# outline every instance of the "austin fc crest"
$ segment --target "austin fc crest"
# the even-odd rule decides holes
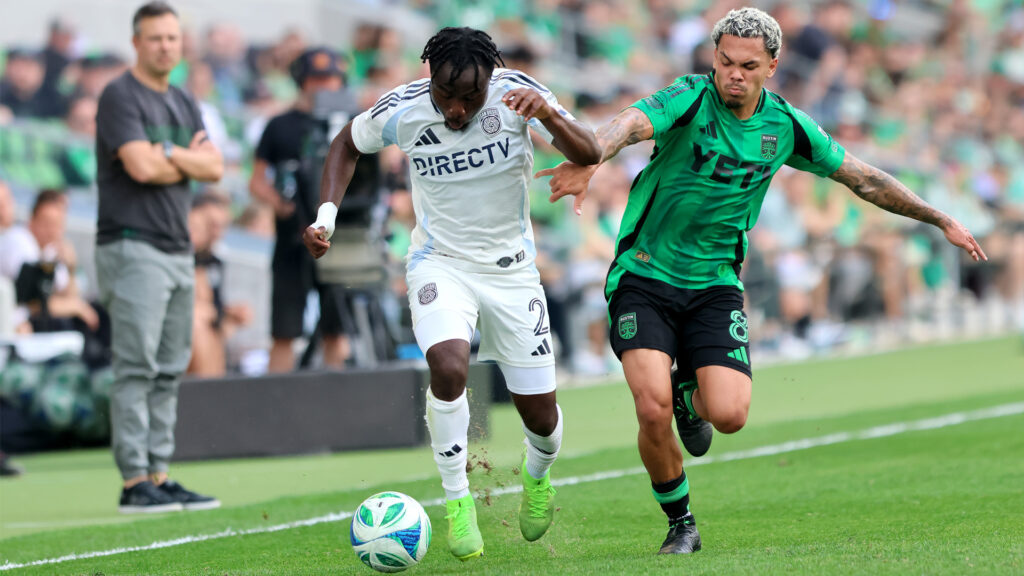
[[[437,296],[437,290],[436,283],[431,282],[423,286],[418,292],[418,300],[421,305],[427,305],[435,300]]]
[[[637,332],[637,320],[635,312],[621,315],[618,319],[618,333],[620,337],[625,340],[633,339]]]
[[[498,110],[495,106],[484,110],[483,109],[480,121],[482,130],[489,135],[495,135],[501,128],[501,122]]]
[[[778,139],[777,135],[761,134],[761,156],[766,160],[772,160],[775,156],[777,152],[777,145]]]

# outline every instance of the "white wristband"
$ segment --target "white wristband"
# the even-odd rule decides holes
[[[338,209],[336,205],[332,202],[326,202],[320,205],[317,216],[317,220],[310,226],[315,229],[322,227],[325,228],[325,240],[329,240],[332,236],[335,229],[335,225]]]

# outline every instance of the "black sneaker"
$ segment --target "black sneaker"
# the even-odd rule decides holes
[[[216,498],[209,496],[205,496],[188,490],[180,484],[173,480],[168,479],[157,488],[173,500],[180,503],[184,510],[204,510],[217,508],[221,506],[221,502]]]
[[[701,550],[701,539],[692,514],[688,514],[682,521],[670,527],[667,536],[658,553],[661,554],[686,554]]]
[[[123,489],[120,500],[119,511],[126,514],[139,513],[155,513],[179,511],[183,509],[182,504],[172,498],[148,480],[129,488]]]
[[[687,452],[696,457],[702,456],[708,452],[713,438],[713,428],[711,424],[699,417],[691,416],[684,399],[683,383],[677,382],[677,371],[673,369],[671,377],[673,390],[673,410],[679,436]]]
[[[10,461],[6,454],[0,452],[0,476],[13,477],[19,476],[24,472],[21,468]]]

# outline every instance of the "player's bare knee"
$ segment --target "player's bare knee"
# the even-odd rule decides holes
[[[743,428],[746,422],[747,416],[747,410],[743,408],[733,408],[735,409],[724,410],[713,416],[712,423],[717,431],[727,434],[731,434],[737,432]]]
[[[535,434],[546,437],[551,435],[554,431],[557,425],[557,412],[553,409],[549,411],[545,410],[533,410],[529,413],[521,415],[525,427]]]
[[[468,376],[468,366],[458,358],[441,358],[432,363],[430,368],[431,382],[431,390],[435,397],[443,401],[452,401],[458,398],[465,389]]]
[[[639,399],[637,403],[636,411],[639,424],[642,430],[652,430],[660,428],[670,424],[672,417],[672,408],[670,403],[660,402],[654,399]]]

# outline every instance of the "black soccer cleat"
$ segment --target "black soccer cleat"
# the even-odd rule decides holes
[[[169,479],[157,487],[174,501],[179,503],[184,510],[204,510],[217,508],[221,506],[221,502],[216,498],[199,494],[186,489],[181,484]]]
[[[670,527],[667,536],[660,549],[658,554],[687,554],[701,550],[701,539],[692,514],[687,514],[682,521]]]
[[[673,402],[673,411],[679,436],[687,452],[696,457],[702,456],[708,452],[713,438],[713,428],[711,424],[699,417],[691,416],[684,399],[683,383],[677,382],[677,370],[672,370]]]
[[[19,476],[23,473],[22,468],[12,463],[6,454],[0,451],[0,476],[14,477]]]

